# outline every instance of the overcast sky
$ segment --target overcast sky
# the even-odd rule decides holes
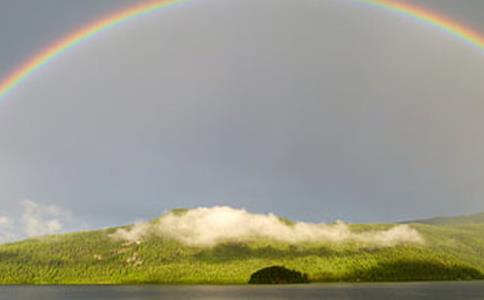
[[[33,210],[48,225],[47,215],[67,215],[72,228],[124,224],[140,218],[149,219],[171,208],[225,205],[244,208],[256,212],[273,212],[296,220],[319,221],[346,220],[352,222],[389,221],[484,211],[484,84],[484,54],[446,34],[412,20],[348,0],[194,0],[118,26],[65,53],[26,81],[0,104],[0,227],[9,220],[26,223]],[[27,58],[68,33],[104,15],[136,2],[127,0],[14,0],[0,0],[0,75],[1,79]],[[484,32],[484,3],[479,0],[430,0],[418,2]]]

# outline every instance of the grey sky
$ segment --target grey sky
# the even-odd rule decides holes
[[[127,23],[101,35],[69,52],[34,75],[0,105],[0,216],[16,216],[23,200],[57,205],[92,227],[127,223],[139,218],[151,218],[170,208],[221,205],[243,207],[256,212],[274,212],[291,218],[315,221],[341,219],[357,222],[398,220],[446,214],[470,213],[484,210],[484,159],[484,85],[484,55],[449,36],[405,18],[343,0],[202,0],[196,1]],[[135,1],[1,0],[0,5],[0,77],[4,75],[26,58],[67,33],[105,14]],[[427,1],[421,2],[484,32],[484,4],[480,1]]]

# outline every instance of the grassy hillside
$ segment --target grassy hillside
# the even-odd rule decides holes
[[[417,220],[405,222],[402,223],[414,223],[434,225],[461,225],[480,224],[484,224],[484,213],[475,214],[466,216],[448,217],[438,217],[429,219]]]
[[[422,245],[403,245],[388,247],[365,246],[349,242],[341,243],[303,243],[292,245],[273,241],[261,240],[248,243],[226,243],[211,247],[187,246],[175,240],[161,237],[151,238],[139,243],[117,241],[108,236],[116,229],[83,232],[32,239],[10,244],[0,245],[0,284],[118,284],[141,283],[246,283],[254,272],[262,268],[274,265],[281,265],[307,273],[311,281],[397,281],[430,280],[462,280],[483,278],[484,266],[484,224],[438,226],[423,224],[411,224],[425,237],[426,243]],[[392,225],[351,225],[354,231],[368,231],[390,227]]]

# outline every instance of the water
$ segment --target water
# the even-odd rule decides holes
[[[371,300],[426,299],[445,300],[452,299],[465,300],[469,299],[484,300],[484,282],[448,283],[409,283],[367,284],[318,284],[287,286],[154,286],[25,286],[0,286],[0,300],[25,300],[29,299],[38,300],[98,300],[102,299],[133,300],[178,299],[193,299],[216,300],[227,299],[231,300],[248,299],[255,300],[298,299],[311,300],[315,299],[336,300]]]

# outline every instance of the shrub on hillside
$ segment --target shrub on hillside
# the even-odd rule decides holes
[[[356,269],[349,273],[344,279],[346,281],[416,281],[439,280],[476,280],[483,279],[484,275],[478,270],[470,266],[454,264],[449,264],[444,262],[438,261],[412,260],[399,260],[392,262],[381,263],[376,266],[365,269]]]

